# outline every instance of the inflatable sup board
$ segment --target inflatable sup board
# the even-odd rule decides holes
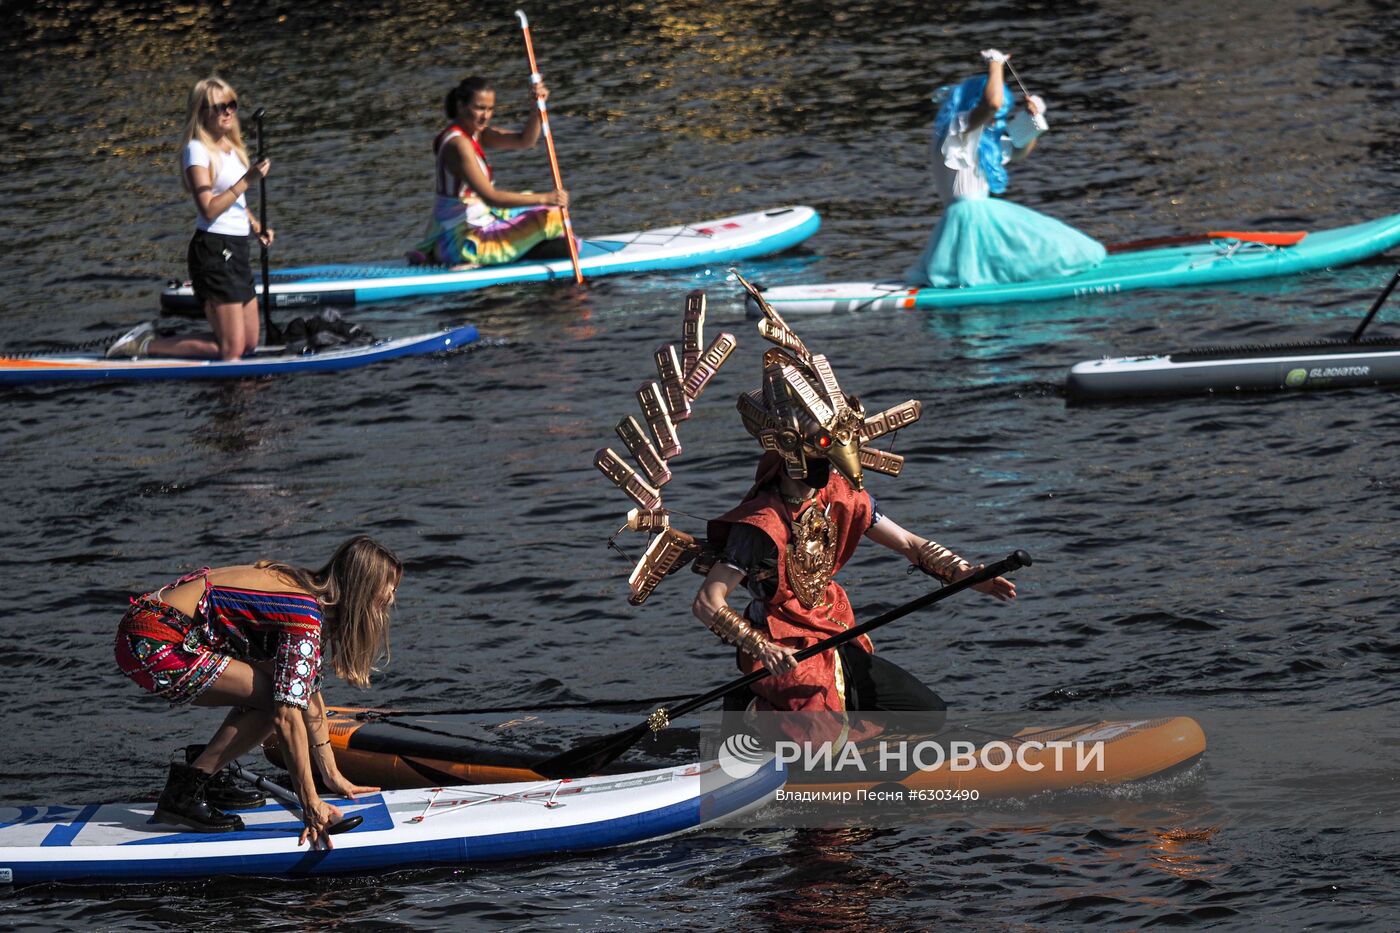
[[[1188,716],[1093,721],[1063,724],[1031,724],[1018,728],[980,729],[952,722],[934,738],[946,746],[959,740],[979,750],[996,740],[1013,749],[1044,745],[1044,751],[1024,754],[1003,770],[996,754],[988,757],[991,767],[954,769],[951,762],[927,771],[911,765],[905,774],[893,776],[884,771],[878,779],[852,781],[841,772],[801,771],[799,762],[789,766],[787,790],[852,790],[892,781],[920,791],[976,788],[983,797],[1008,797],[1094,785],[1120,784],[1168,775],[1192,766],[1204,753],[1207,740],[1199,724]],[[559,750],[558,733],[529,712],[514,716],[465,714],[407,717],[388,711],[334,708],[329,721],[331,741],[341,772],[352,780],[388,787],[421,786],[448,780],[456,782],[523,780],[539,777],[528,766]],[[1049,767],[1053,741],[1081,747],[1103,742],[1103,768]],[[664,747],[645,740],[638,747],[640,754],[695,758],[698,746],[686,745],[684,732]],[[634,723],[637,717],[594,714],[588,726],[596,734],[607,734]],[[658,735],[663,741],[678,727],[674,726]],[[895,741],[896,736],[882,735],[872,741]],[[1067,760],[1074,762],[1077,753],[1071,748]],[[274,748],[268,757],[281,764]]]
[[[584,277],[677,269],[716,263],[726,263],[781,252],[811,237],[821,225],[817,212],[808,206],[791,206],[688,224],[581,240],[579,253],[580,265]],[[496,285],[549,281],[573,282],[572,263],[566,258],[456,269],[433,265],[409,266],[403,259],[372,263],[309,266],[272,271],[270,279],[273,309],[352,304],[469,290]],[[171,283],[161,295],[161,307],[174,311],[198,311],[200,306],[189,283]]]
[[[1263,346],[1223,347],[1145,356],[1084,361],[1073,366],[1066,379],[1066,395],[1072,402],[1254,391],[1305,391],[1400,384],[1400,340],[1378,338],[1355,343],[1343,341]]]
[[[100,354],[70,353],[0,356],[0,385],[24,385],[70,381],[99,382],[149,380],[223,379],[348,370],[386,360],[455,349],[475,342],[479,336],[474,325],[463,325],[433,333],[383,340],[367,346],[332,349],[297,355],[282,354],[268,348],[240,360],[220,361],[150,357],[131,359],[109,359]]]
[[[1372,221],[1309,234],[1294,245],[1283,246],[1220,238],[1197,245],[1110,253],[1102,264],[1086,272],[1046,280],[957,288],[916,288],[900,283],[857,282],[783,286],[763,289],[764,298],[783,315],[898,309],[933,309],[1071,298],[1101,298],[1129,290],[1203,285],[1299,273],[1352,263],[1377,255],[1400,244],[1400,214]],[[749,314],[759,314],[750,299]]]
[[[745,778],[732,778],[715,762],[586,779],[389,791],[335,803],[346,816],[360,815],[363,823],[333,838],[334,849],[313,851],[298,842],[301,818],[279,803],[240,812],[246,829],[230,833],[194,833],[152,822],[155,803],[0,807],[0,886],[47,882],[144,882],[229,875],[288,877],[396,870],[414,866],[445,866],[586,851],[655,839],[697,829],[754,809],[771,800],[785,781],[785,770],[769,755]]]

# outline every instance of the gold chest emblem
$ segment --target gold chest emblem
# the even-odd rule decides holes
[[[820,604],[830,582],[836,553],[837,529],[825,510],[813,505],[791,524],[792,536],[785,560],[786,573],[790,587],[802,605],[809,609]]]

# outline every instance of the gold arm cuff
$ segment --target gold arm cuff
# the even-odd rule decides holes
[[[918,550],[919,559],[918,566],[925,572],[945,582],[950,582],[956,574],[971,567],[968,562],[953,552],[933,541],[926,541]]]
[[[738,612],[727,606],[721,606],[711,617],[708,626],[723,642],[734,645],[752,657],[769,643],[768,639],[745,620]]]

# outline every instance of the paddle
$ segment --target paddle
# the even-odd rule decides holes
[[[290,807],[300,811],[301,807],[299,798],[291,791],[262,776],[246,770],[235,761],[227,766],[233,775],[275,798]],[[363,823],[363,816],[356,814],[344,818],[327,829],[326,833],[334,835],[350,831]]]
[[[1276,246],[1292,246],[1302,241],[1307,235],[1307,231],[1282,232],[1213,231],[1204,233],[1189,234],[1152,238],[1108,244],[1105,247],[1108,253],[1129,252],[1171,246],[1208,242],[1219,239],[1233,239],[1245,242]]]
[[[640,724],[612,735],[588,741],[531,767],[534,772],[546,778],[579,777],[594,773],[614,760],[649,732],[658,732],[674,719],[769,676],[770,671],[760,669],[668,709],[658,709]],[[796,652],[792,657],[799,662],[822,652],[850,642],[875,629],[972,587],[1032,563],[1030,555],[1021,549],[1003,559],[857,626]]]
[[[363,709],[341,708],[340,713],[361,721],[379,721],[400,717],[429,717],[502,714],[516,712],[543,712],[573,710],[604,710],[622,707],[643,707],[685,699],[684,695],[669,695],[661,697],[639,698],[634,699],[528,703],[524,702],[506,706],[462,708],[458,707],[417,710],[413,709]]]
[[[270,344],[281,343],[283,339],[280,330],[273,322],[270,314],[272,301],[270,293],[269,252],[266,243],[261,243],[261,274],[263,290],[261,305],[265,343]],[[263,121],[266,112],[265,108],[258,107],[253,114],[256,127],[257,162],[261,162],[265,157],[264,144]],[[267,208],[266,179],[260,176],[259,211],[263,231],[270,230]]]
[[[536,102],[540,117],[542,131],[545,138],[555,189],[560,190],[563,186],[556,150],[549,123],[546,104],[543,99],[537,98]],[[564,229],[576,283],[581,285],[584,281],[580,265],[577,245],[574,238],[570,214],[567,207],[561,207]],[[532,85],[540,84],[542,80],[535,58],[528,19],[522,10],[516,10],[515,15],[520,19],[530,68]]]
[[[1354,343],[1359,342],[1363,332],[1376,314],[1381,306],[1400,282],[1400,268],[1395,274],[1375,301],[1362,321],[1351,336],[1350,342]]]

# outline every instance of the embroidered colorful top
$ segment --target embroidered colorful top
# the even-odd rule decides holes
[[[207,568],[181,580],[205,577],[205,590],[195,610],[201,640],[209,647],[242,660],[274,662],[273,697],[275,703],[306,709],[311,696],[322,688],[322,612],[314,597],[301,593],[276,592],[211,584]]]

